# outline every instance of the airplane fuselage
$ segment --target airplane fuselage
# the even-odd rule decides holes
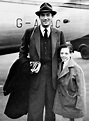
[[[42,2],[36,2],[32,1],[28,3],[8,2],[0,2],[0,38],[0,55],[8,53],[16,52],[20,50],[19,49],[21,43],[21,39],[24,33],[27,28],[30,28],[34,26],[38,26],[40,23],[39,19],[35,14],[36,11],[39,10],[39,7]],[[57,13],[55,17],[54,15],[53,22],[53,26],[58,29],[63,31],[66,39],[66,41],[72,41],[82,37],[89,34],[89,9],[83,9],[68,7],[61,6],[60,3],[56,2],[53,2],[52,5],[53,5],[53,9],[57,11]],[[66,21],[67,19],[67,23]]]

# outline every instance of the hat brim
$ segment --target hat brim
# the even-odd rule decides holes
[[[38,16],[40,16],[40,14],[49,12],[54,16],[57,12],[56,11],[44,10],[42,11],[38,11],[34,13]]]

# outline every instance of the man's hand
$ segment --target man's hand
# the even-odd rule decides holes
[[[30,62],[30,66],[32,66],[31,71],[33,73],[38,73],[40,69],[41,65],[41,63],[39,62]]]

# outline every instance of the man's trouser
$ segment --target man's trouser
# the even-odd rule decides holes
[[[29,107],[28,112],[27,121],[43,121],[43,117],[44,105],[45,107],[45,118],[44,116],[45,121],[55,121],[55,116],[52,110],[53,109],[53,105],[54,101],[55,91],[53,87],[52,80],[52,70],[51,66],[45,65],[43,65],[40,71],[41,74],[40,75],[38,86],[38,88],[36,89],[32,89],[30,90],[29,99]],[[34,79],[33,81],[35,81]]]

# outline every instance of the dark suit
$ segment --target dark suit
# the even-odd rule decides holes
[[[38,27],[33,31],[35,32],[32,32],[32,29],[30,29],[26,30],[25,34],[22,40],[22,44],[20,50],[20,57],[27,57],[27,54],[30,53],[30,60],[35,61],[40,61],[40,36],[39,27]],[[57,73],[58,59],[57,50],[61,44],[65,43],[64,37],[62,32],[57,30],[53,28],[51,29],[52,31],[51,37],[52,35],[51,39],[52,38],[51,42],[52,40],[52,78],[53,86],[55,89],[56,85],[56,81],[55,81]],[[36,88],[37,88],[37,84],[35,81],[34,86]],[[30,38],[31,32],[34,33],[32,35]],[[29,49],[28,47],[29,44]]]
[[[58,49],[60,45],[65,43],[64,37],[62,32],[57,30],[53,28],[51,28],[51,34],[52,52],[52,62],[50,67],[46,64],[41,66],[41,68],[38,74],[38,76],[36,80],[33,80],[32,84],[31,82],[31,86],[29,94],[29,104],[28,117],[28,121],[42,121],[42,118],[44,105],[46,106],[46,110],[45,119],[47,121],[53,121],[55,120],[54,117],[52,110],[53,102],[55,93],[56,83],[57,74],[58,60],[58,56],[57,49]],[[26,30],[25,34],[22,40],[22,44],[20,50],[20,57],[27,57],[28,53],[29,53],[31,62],[32,61],[39,61],[41,60],[40,47],[40,31],[39,27],[38,27],[34,29],[34,33],[33,31],[31,36],[30,38],[31,29]]]

